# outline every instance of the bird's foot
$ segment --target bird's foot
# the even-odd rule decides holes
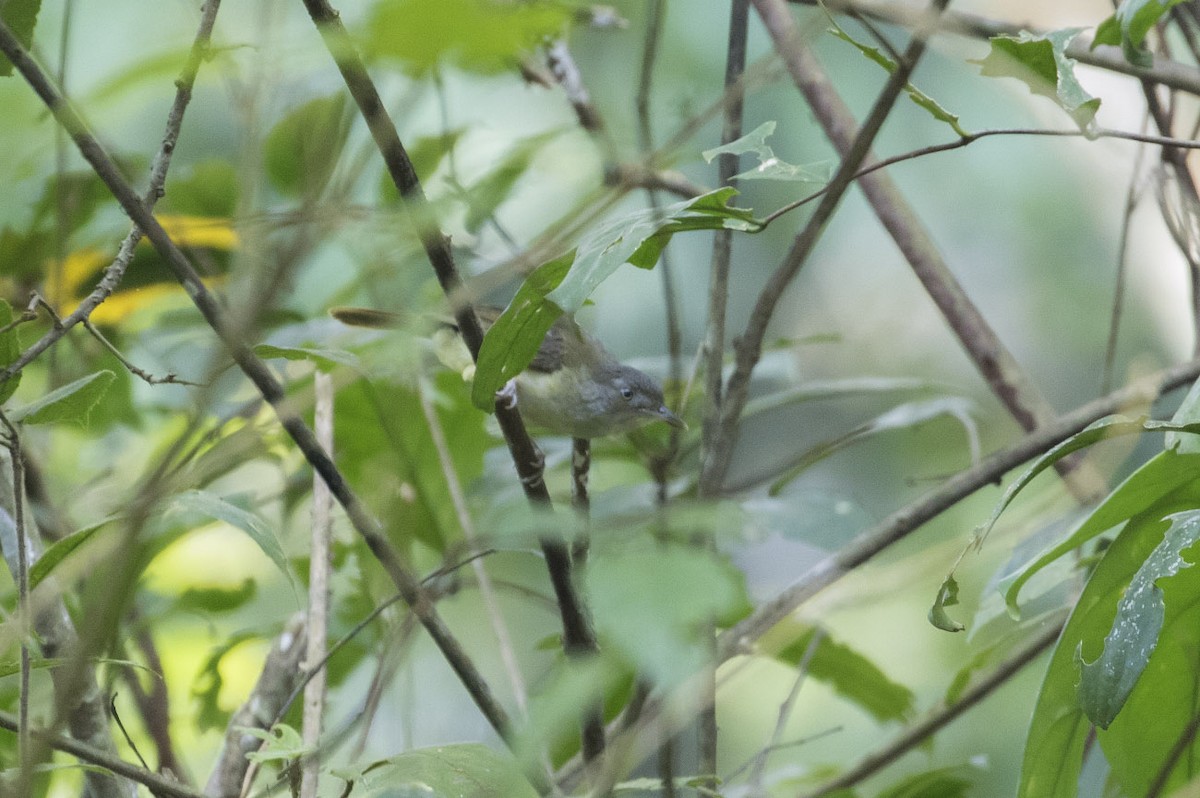
[[[496,391],[495,396],[496,401],[506,409],[510,410],[516,408],[518,403],[518,398],[515,378],[508,381],[500,390]]]

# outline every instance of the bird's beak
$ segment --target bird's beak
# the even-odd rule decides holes
[[[664,404],[660,406],[657,412],[660,419],[674,427],[684,430],[688,428],[686,423],[676,415]]]

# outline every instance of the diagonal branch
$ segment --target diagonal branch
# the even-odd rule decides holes
[[[700,487],[702,495],[712,495],[718,492],[727,473],[741,415],[748,398],[751,375],[760,358],[769,322],[780,299],[810,255],[862,163],[869,158],[871,145],[925,48],[924,30],[916,32],[902,60],[888,79],[862,127],[858,127],[814,56],[803,41],[784,0],[754,0],[754,4],[787,68],[842,158],[841,162],[816,210],[760,293],[745,331],[735,343],[735,367],[727,385],[717,428],[711,434],[709,451],[701,466]],[[946,7],[949,0],[933,0],[933,17]],[[865,192],[869,176],[859,180]]]
[[[371,516],[301,418],[287,402],[283,388],[264,363],[249,348],[181,250],[174,243],[155,217],[148,211],[120,173],[115,163],[12,33],[7,25],[0,19],[0,51],[5,54],[62,125],[90,165],[168,265],[208,324],[215,330],[236,363],[272,407],[281,424],[314,469],[320,474],[356,529],[386,571],[493,728],[507,741],[512,732],[508,716],[477,668],[441,618],[427,592],[389,544],[377,520]]]
[[[897,510],[811,569],[771,600],[761,605],[750,615],[722,634],[719,646],[720,659],[725,660],[749,648],[759,638],[806,601],[889,546],[900,540],[977,490],[999,481],[1005,473],[1082,430],[1096,420],[1130,407],[1149,404],[1165,393],[1195,381],[1200,375],[1200,359],[1195,359],[1162,371],[1085,404],[1032,432],[1013,444],[991,455],[973,467],[961,472],[915,501]]]
[[[455,300],[464,296],[463,284],[453,258],[448,239],[437,226],[418,177],[377,90],[337,14],[326,0],[302,0],[330,52],[380,151],[387,169],[416,224],[417,232],[444,293],[450,302],[460,331],[473,359],[477,359],[483,336],[479,321],[469,302]],[[573,578],[570,551],[562,536],[546,534],[540,542],[561,614],[565,650],[570,655],[588,655],[599,651],[595,633]],[[503,401],[496,401],[495,412],[527,497],[536,506],[550,507],[550,497],[543,478],[544,458],[530,437],[517,410]]]

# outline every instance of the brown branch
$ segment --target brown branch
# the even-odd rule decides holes
[[[1200,95],[1200,71],[1189,65],[1156,57],[1150,67],[1139,67],[1129,63],[1119,47],[1102,45],[1092,49],[1090,37],[1082,35],[1075,38],[1066,49],[1065,54],[1080,63],[1152,82],[1194,95]],[[1015,36],[1025,31],[1038,35],[1046,33],[1031,26],[995,20],[972,14],[952,11],[942,15],[937,31],[981,39],[1002,35]],[[854,12],[874,19],[912,28],[918,24],[921,16],[910,7],[896,3],[860,2],[856,0],[824,0],[824,6],[835,12]],[[815,6],[819,0],[787,0],[793,4]]]
[[[32,736],[51,748],[71,755],[84,762],[98,766],[136,783],[144,785],[158,798],[209,798],[191,788],[145,769],[126,762],[110,752],[78,740],[33,728]],[[5,712],[0,712],[0,728],[15,732],[17,725],[16,718]]]
[[[176,83],[177,91],[168,116],[160,146],[152,161],[149,182],[143,201],[146,208],[150,210],[163,195],[166,177],[199,68],[209,51],[212,31],[221,0],[207,0],[202,9],[199,26],[184,67]],[[143,236],[136,223],[123,241],[114,260],[105,270],[103,276],[91,293],[81,301],[77,308],[26,350],[13,362],[0,369],[0,384],[21,370],[64,336],[72,327],[88,319],[91,313],[116,289],[133,257],[136,246]]]
[[[1157,373],[1085,404],[1032,432],[1013,444],[991,455],[976,465],[956,475],[915,501],[894,512],[874,527],[855,538],[833,555],[820,562],[770,601],[760,606],[749,616],[722,634],[719,647],[721,661],[750,648],[754,642],[803,603],[886,548],[982,487],[998,482],[1005,473],[1082,430],[1094,421],[1129,407],[1148,404],[1163,394],[1200,378],[1200,358]]]
[[[433,221],[434,217],[409,157],[374,85],[337,14],[326,0],[304,0],[304,4],[330,52],[380,151],[387,169],[416,223],[418,235],[445,295],[451,302],[458,327],[473,359],[477,359],[483,336],[478,319],[469,302],[459,300],[465,296],[462,281],[454,262],[448,239]],[[598,650],[595,633],[574,583],[569,549],[560,534],[547,533],[540,542],[561,614],[565,650],[570,656],[594,654]],[[543,477],[544,458],[529,436],[517,410],[501,400],[495,403],[495,412],[527,497],[535,505],[549,507],[550,499]]]
[[[752,0],[792,78],[843,159],[824,196],[782,262],[763,287],[744,332],[735,343],[735,368],[726,387],[719,422],[711,437],[710,448],[701,465],[700,488],[702,495],[716,495],[727,474],[742,412],[748,399],[751,375],[760,358],[769,322],[781,297],[804,265],[861,165],[870,157],[870,147],[925,48],[924,34],[918,33],[909,44],[903,59],[889,77],[863,125],[859,128],[816,58],[802,38],[783,0]],[[872,176],[859,181],[869,198],[868,180],[882,181],[882,177]],[[935,16],[949,0],[933,0]],[[1000,365],[1008,367],[1011,356]]]
[[[80,152],[169,266],[205,319],[221,339],[234,360],[274,410],[278,420],[312,466],[320,474],[346,512],[352,524],[393,581],[499,736],[508,739],[511,731],[508,717],[473,662],[442,620],[417,578],[404,564],[388,542],[377,520],[370,515],[302,420],[288,404],[283,388],[260,358],[255,355],[228,320],[222,307],[208,290],[189,261],[124,180],[114,162],[15,37],[9,27],[0,20],[0,48],[73,139]]]

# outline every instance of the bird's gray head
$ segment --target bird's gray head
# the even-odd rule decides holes
[[[603,407],[601,411],[610,432],[625,431],[650,421],[660,420],[678,428],[686,428],[686,424],[665,406],[662,389],[653,378],[637,369],[620,363],[609,369],[600,382],[604,387],[599,401]]]

